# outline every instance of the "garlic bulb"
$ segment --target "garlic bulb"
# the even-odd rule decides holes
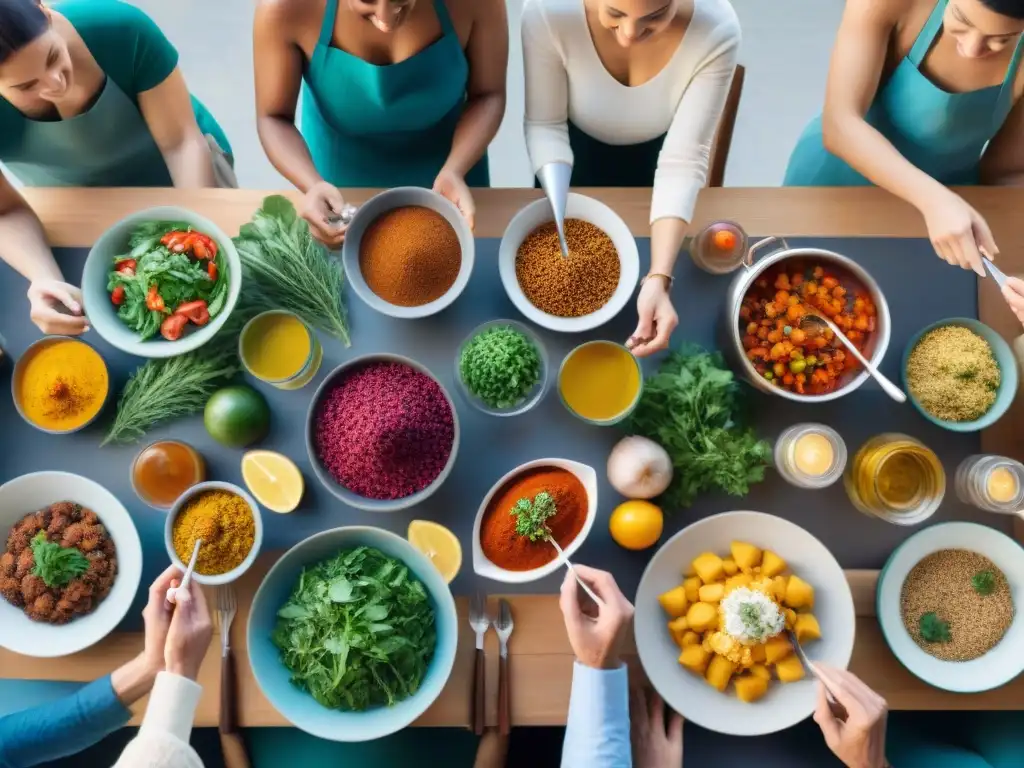
[[[639,436],[628,436],[621,439],[613,448],[609,456],[607,466],[607,476],[612,487],[625,497],[632,499],[648,499],[658,496],[668,488],[673,476],[673,469],[669,455],[662,446],[647,438]]]

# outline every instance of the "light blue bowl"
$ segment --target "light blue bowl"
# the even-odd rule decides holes
[[[455,601],[448,586],[435,566],[406,540],[393,533],[374,527],[353,526],[333,529],[316,534],[297,544],[275,563],[264,579],[253,600],[247,627],[248,655],[255,678],[263,694],[279,713],[295,726],[319,738],[342,742],[366,741],[381,738],[403,729],[421,716],[439,696],[450,676],[456,655],[458,633]],[[435,653],[425,678],[416,694],[391,707],[382,707],[361,712],[342,712],[323,707],[309,694],[290,682],[290,674],[280,659],[280,651],[270,642],[279,609],[288,601],[303,567],[334,557],[339,551],[368,545],[404,562],[425,587],[433,603],[437,633]]]
[[[904,351],[901,364],[901,374],[905,391],[916,409],[927,419],[936,425],[955,432],[972,432],[984,429],[992,425],[1006,413],[1015,398],[1018,386],[1018,372],[1016,359],[1010,346],[998,333],[984,323],[972,318],[949,318],[929,325],[916,334],[909,342]],[[992,349],[993,355],[1000,369],[1001,379],[996,399],[991,408],[983,415],[974,421],[958,422],[942,420],[929,413],[911,392],[906,375],[908,359],[911,352],[923,336],[934,330],[946,326],[962,326],[974,332],[986,340]]]

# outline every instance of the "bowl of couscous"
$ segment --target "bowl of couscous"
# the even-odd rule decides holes
[[[1017,364],[1011,347],[995,330],[973,318],[949,318],[929,325],[913,337],[905,349],[901,367],[904,386],[912,404],[927,419],[938,426],[957,432],[975,432],[990,426],[1005,414],[1014,399],[1018,386]]]

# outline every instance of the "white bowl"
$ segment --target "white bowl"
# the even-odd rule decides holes
[[[101,235],[88,254],[84,268],[81,287],[85,312],[91,325],[104,340],[121,351],[143,358],[164,358],[177,356],[201,347],[219,331],[233,311],[239,297],[242,283],[242,270],[237,252],[229,236],[210,220],[186,209],[177,207],[159,207],[140,211],[122,219]],[[159,336],[144,341],[121,321],[106,289],[109,272],[115,256],[129,253],[128,243],[131,232],[143,221],[186,221],[195,229],[209,235],[217,244],[228,268],[228,295],[222,311],[206,325],[201,327],[189,325],[180,339],[169,341]]]
[[[370,307],[387,316],[405,319],[423,318],[438,313],[455,301],[468,284],[474,264],[475,240],[465,218],[455,205],[442,196],[428,189],[417,187],[397,187],[378,194],[359,207],[346,232],[341,255],[346,275],[353,290]],[[459,240],[462,253],[460,269],[453,284],[446,293],[429,303],[410,307],[396,305],[384,300],[369,287],[361,273],[359,258],[362,238],[367,228],[381,215],[394,209],[409,206],[421,206],[435,211],[443,216],[453,228]]]
[[[126,615],[138,590],[142,572],[142,547],[134,522],[126,509],[110,491],[92,480],[67,472],[43,471],[20,476],[0,486],[0,535],[5,543],[11,527],[26,515],[62,501],[72,501],[95,512],[115,543],[118,572],[111,590],[95,610],[64,625],[55,625],[32,621],[22,611],[0,598],[0,646],[16,653],[39,658],[55,658],[79,652],[101,641],[114,630]]]
[[[263,539],[263,526],[260,508],[250,494],[243,489],[230,483],[215,481],[206,481],[195,485],[184,492],[175,502],[167,514],[164,534],[165,546],[171,562],[182,571],[186,570],[188,563],[181,560],[173,546],[173,523],[185,505],[198,494],[209,491],[224,491],[237,495],[249,505],[254,521],[255,530],[253,546],[246,557],[236,568],[223,574],[215,575],[204,575],[193,570],[193,580],[200,584],[210,586],[220,586],[234,582],[251,567],[259,553]]]
[[[744,541],[782,556],[791,571],[815,588],[814,614],[821,626],[822,638],[803,647],[812,661],[846,669],[853,651],[856,624],[853,599],[846,576],[828,549],[808,532],[785,519],[757,512],[738,511],[718,514],[699,521],[680,531],[663,545],[649,562],[637,590],[634,624],[638,656],[651,683],[669,706],[703,728],[730,735],[749,736],[773,733],[795,725],[813,713],[817,699],[816,685],[809,675],[799,682],[783,684],[774,679],[764,699],[750,705],[739,700],[731,688],[722,694],[677,662],[680,651],[667,629],[668,618],[658,602],[658,595],[681,584],[685,569],[696,556],[708,550],[724,557],[734,540]]]
[[[551,207],[546,198],[537,200],[523,208],[511,221],[505,231],[499,247],[499,270],[503,286],[513,304],[530,321],[554,331],[573,333],[594,329],[613,319],[632,298],[639,282],[639,257],[636,241],[625,222],[610,208],[598,200],[575,193],[569,193],[565,218],[581,219],[598,227],[610,237],[618,254],[621,268],[618,286],[607,303],[592,314],[579,317],[561,317],[544,312],[531,303],[520,286],[516,275],[515,264],[518,249],[529,234],[540,226],[553,220]]]
[[[1020,619],[1021,601],[1024,591],[1024,553],[1021,546],[1008,536],[987,526],[963,522],[951,522],[931,526],[914,534],[894,551],[881,572],[876,593],[876,611],[883,634],[894,655],[912,673],[925,682],[937,688],[958,693],[975,693],[993,689],[1011,681],[1024,671],[1024,621]],[[941,549],[964,549],[976,552],[988,558],[1006,575],[1016,608],[1013,623],[999,644],[982,657],[968,662],[947,662],[929,655],[916,644],[904,626],[900,607],[902,587],[910,571],[925,557]]]
[[[523,571],[512,571],[497,566],[485,556],[480,543],[480,533],[482,518],[492,498],[509,480],[526,471],[541,467],[555,467],[572,473],[580,480],[588,496],[588,505],[586,521],[576,538],[564,550],[566,559],[570,559],[589,535],[596,517],[598,498],[597,474],[594,468],[578,462],[562,459],[548,458],[527,462],[507,473],[494,484],[482,501],[475,518],[472,539],[472,558],[475,573],[486,578],[505,583],[517,584],[533,582],[554,573],[564,566],[557,557],[545,565],[535,569]]]

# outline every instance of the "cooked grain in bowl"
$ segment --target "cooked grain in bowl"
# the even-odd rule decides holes
[[[963,326],[951,325],[935,329],[924,335],[911,352],[907,361],[906,380],[911,393],[928,413],[943,421],[964,422],[980,419],[995,403],[1001,380],[1000,369],[989,344],[983,337]]]

